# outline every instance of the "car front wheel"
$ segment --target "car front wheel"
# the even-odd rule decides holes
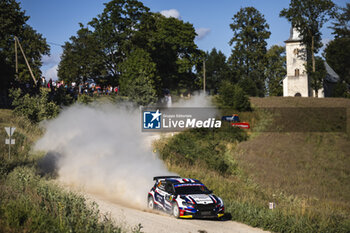
[[[155,208],[154,201],[152,196],[149,196],[148,199],[148,204],[147,205],[149,209],[154,209]]]
[[[173,203],[172,208],[172,214],[173,214],[175,218],[179,218],[180,213],[179,212],[179,208],[177,203],[175,203],[177,202]]]

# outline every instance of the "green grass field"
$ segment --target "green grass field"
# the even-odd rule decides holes
[[[349,114],[341,116],[341,122],[346,124],[343,131],[337,132],[328,129],[324,132],[309,132],[303,129],[296,132],[290,132],[286,130],[265,130],[272,126],[277,127],[283,124],[292,124],[296,122],[295,117],[300,114],[304,122],[319,121],[317,127],[325,127],[325,123],[316,118],[316,115],[310,114],[305,115],[302,111],[297,114],[292,114],[294,109],[324,108],[331,112],[333,108],[348,108],[345,112],[349,113],[350,105],[350,100],[330,98],[326,99],[269,97],[271,98],[251,98],[251,102],[255,110],[252,112],[240,113],[241,121],[249,121],[253,128],[245,132],[239,131],[233,131],[230,136],[225,132],[200,132],[186,132],[156,144],[170,169],[182,175],[197,178],[208,185],[217,194],[223,198],[226,206],[226,211],[232,215],[232,219],[269,230],[279,232],[350,232],[350,151],[349,126]],[[283,118],[275,112],[267,112],[260,108],[282,108],[291,108],[283,114]],[[273,210],[269,210],[269,202],[275,202],[277,207]],[[225,170],[220,170],[219,164],[225,164]]]

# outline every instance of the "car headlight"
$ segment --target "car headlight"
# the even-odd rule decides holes
[[[219,202],[216,204],[216,208],[224,207],[224,204],[221,198],[218,197]]]

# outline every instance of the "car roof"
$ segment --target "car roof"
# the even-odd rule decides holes
[[[167,178],[164,180],[169,181],[174,184],[177,184],[182,183],[180,184],[189,183],[201,183],[200,181],[196,179],[186,178]]]

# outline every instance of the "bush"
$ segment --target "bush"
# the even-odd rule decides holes
[[[75,194],[63,191],[59,187],[50,184],[35,174],[35,169],[27,167],[16,167],[8,176],[4,184],[0,185],[0,231],[29,232],[122,232],[121,228],[115,227],[110,220],[106,216],[102,216],[102,221],[96,203],[88,204],[84,198]]]
[[[223,106],[228,107],[230,107],[238,111],[250,111],[251,109],[250,103],[249,99],[243,89],[237,84],[233,84],[227,81],[224,81],[221,86],[219,90],[219,100]]]
[[[34,123],[37,123],[43,120],[53,118],[58,115],[60,109],[58,105],[51,101],[49,101],[48,95],[50,90],[45,89],[41,89],[39,95],[30,96],[29,94],[22,95],[21,89],[11,89],[10,92],[10,96],[12,99],[12,105],[14,108],[14,113],[17,115],[24,116]]]
[[[86,94],[83,94],[78,96],[78,100],[77,100],[79,103],[86,104],[92,103],[94,101],[93,97],[90,96]]]
[[[247,137],[244,131],[238,128],[229,127],[222,130],[196,129],[189,130],[176,135],[171,138],[164,147],[160,148],[161,158],[174,164],[193,165],[199,162],[203,165],[222,174],[232,174],[234,171],[230,168],[234,167],[233,161],[229,158],[223,155],[227,150],[226,144],[246,140]]]

